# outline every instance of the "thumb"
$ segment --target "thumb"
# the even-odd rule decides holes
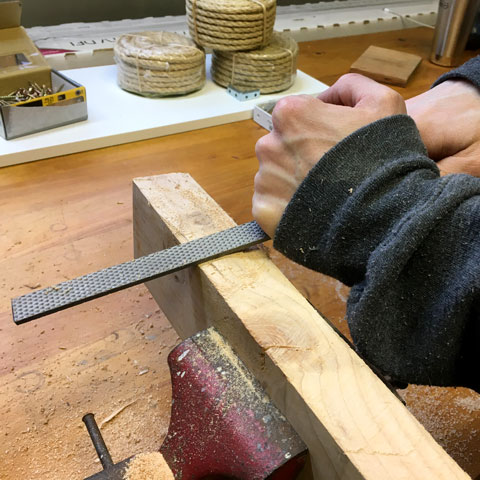
[[[317,97],[324,102],[337,105],[341,105],[356,108],[365,108],[370,109],[374,107],[377,108],[379,102],[387,98],[399,95],[395,91],[368,78],[362,75],[353,73],[349,73],[339,78],[330,88],[323,92]]]
[[[468,150],[460,152],[455,155],[444,158],[436,163],[443,174],[459,173],[468,174],[476,177],[480,177],[480,164],[478,154],[474,151],[469,151]],[[476,149],[480,150],[480,145],[478,145]]]

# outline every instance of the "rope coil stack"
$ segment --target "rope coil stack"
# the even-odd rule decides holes
[[[190,34],[197,44],[217,50],[228,51],[251,50],[268,44],[272,35],[276,12],[276,0],[186,0],[186,7],[187,17]]]
[[[120,87],[125,90],[146,96],[162,96],[187,94],[200,89],[204,86],[206,81],[205,68],[205,54],[203,50],[197,47],[193,41],[179,34],[168,32],[141,32],[133,34],[126,34],[119,37],[114,48],[114,54],[117,65],[117,80]]]
[[[212,58],[212,65],[211,69],[212,79],[218,84],[225,87],[231,86],[239,91],[258,90],[263,94],[281,91],[289,88],[295,82],[298,51],[298,46],[294,39],[285,34],[275,32],[268,46],[256,50],[237,52],[225,52],[214,50]]]

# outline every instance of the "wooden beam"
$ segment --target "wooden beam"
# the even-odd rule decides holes
[[[148,287],[180,336],[184,338],[213,324],[227,339],[309,447],[315,479],[370,480],[425,479],[469,479],[468,475],[453,461],[370,369],[321,317],[273,264],[262,249],[257,248],[250,251],[227,256],[149,283]],[[236,224],[188,174],[171,174],[134,179],[134,231],[135,257],[215,232]]]

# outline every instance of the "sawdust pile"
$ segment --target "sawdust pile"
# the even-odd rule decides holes
[[[154,452],[150,453],[144,453],[136,455],[132,461],[130,462],[125,474],[125,480],[174,480],[174,476],[160,452]]]
[[[476,478],[480,473],[480,458],[478,454],[480,443],[480,394],[465,388],[447,388],[412,385],[400,392],[407,403],[407,407],[410,411],[423,425],[432,436],[472,478]]]

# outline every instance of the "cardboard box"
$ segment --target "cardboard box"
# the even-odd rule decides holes
[[[0,2],[0,96],[9,94],[19,88],[28,88],[31,82],[51,87],[51,68],[27,34],[24,28],[20,26],[21,10],[21,5],[19,1],[9,1],[5,2]]]
[[[51,81],[54,93],[45,97],[39,97],[20,106],[8,105],[0,105],[0,136],[8,140],[53,128],[85,120],[88,118],[86,92],[84,87],[59,72],[52,70],[51,75]]]

